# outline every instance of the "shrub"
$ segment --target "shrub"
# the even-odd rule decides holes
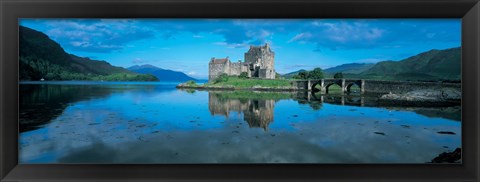
[[[215,83],[227,82],[229,78],[227,74],[225,73],[223,73],[217,77],[214,82]]]
[[[249,77],[248,76],[247,72],[241,72],[241,74],[237,77],[245,79]]]
[[[195,81],[191,80],[188,81],[184,83],[189,86],[193,86],[197,85]]]

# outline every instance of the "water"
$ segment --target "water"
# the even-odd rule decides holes
[[[357,96],[323,96],[304,93],[286,93],[178,90],[174,86],[178,83],[104,82],[30,82],[20,84],[20,114],[19,163],[129,163],[167,164],[176,163],[423,163],[428,162],[443,152],[449,152],[461,146],[460,107],[438,108],[398,108],[377,106],[373,98]],[[439,134],[440,131],[450,131],[456,134]]]

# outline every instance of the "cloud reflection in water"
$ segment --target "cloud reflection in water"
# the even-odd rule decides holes
[[[262,93],[214,92],[198,91],[191,93],[173,89],[157,88],[144,89],[140,86],[136,89],[106,88],[110,93],[91,99],[76,100],[68,105],[62,113],[38,129],[21,133],[20,142],[20,163],[27,163],[421,163],[428,162],[440,153],[460,147],[461,135],[461,123],[453,120],[417,114],[409,110],[392,110],[376,107],[364,107],[344,105],[333,102],[306,101],[294,93]],[[436,132],[446,130],[454,132],[457,135],[441,135]]]

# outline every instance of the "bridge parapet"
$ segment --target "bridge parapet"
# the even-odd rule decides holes
[[[421,82],[399,81],[388,81],[374,80],[352,79],[319,79],[317,80],[300,80],[292,81],[294,85],[299,90],[306,90],[315,92],[328,93],[329,87],[333,85],[337,85],[341,87],[342,93],[349,93],[352,86],[357,85],[360,89],[362,93],[391,93],[400,94],[416,90],[431,89],[437,90],[438,89],[453,89],[457,91],[461,92],[461,83],[452,83],[430,82]]]
[[[420,82],[398,81],[391,81],[369,80],[365,80],[365,92],[372,93],[391,93],[400,94],[410,92],[415,90],[434,89],[432,90],[449,89],[453,89],[461,93],[461,83],[453,83],[431,82]]]

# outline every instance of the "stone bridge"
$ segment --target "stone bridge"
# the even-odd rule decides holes
[[[394,93],[399,94],[408,92],[416,90],[429,89],[435,89],[433,90],[449,88],[454,89],[461,92],[461,83],[453,83],[431,82],[420,82],[398,81],[387,81],[375,80],[353,79],[321,79],[317,80],[300,80],[292,81],[293,85],[297,87],[298,90],[306,90],[314,92],[329,93],[329,86],[336,85],[340,86],[342,93],[351,93],[351,86],[358,86],[361,93],[377,93],[381,94],[388,93]]]
[[[321,79],[319,80],[300,80],[294,81],[294,85],[300,90],[307,90],[311,91],[316,92],[328,93],[329,89],[329,87],[333,85],[337,85],[341,87],[341,91],[344,93],[350,92],[350,88],[355,85],[359,87],[361,91],[362,94],[364,91],[365,80],[347,79]]]

